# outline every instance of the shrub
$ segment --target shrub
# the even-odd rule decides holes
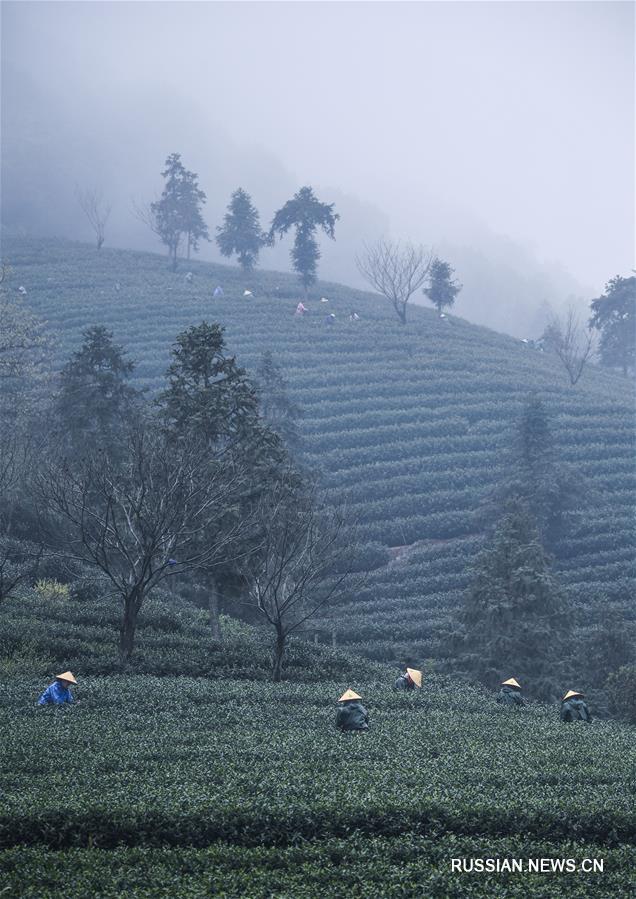
[[[632,723],[636,723],[636,665],[628,665],[620,668],[609,676],[606,686],[609,694],[610,708],[613,714]]]
[[[64,600],[70,598],[70,593],[69,586],[52,579],[39,579],[34,586],[35,590],[39,597],[45,600]]]

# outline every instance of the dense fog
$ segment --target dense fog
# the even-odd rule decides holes
[[[630,274],[634,241],[634,10],[629,3],[24,3],[2,3],[2,215],[4,228],[89,241],[92,237],[74,196],[75,187],[100,188],[112,207],[106,245],[161,250],[155,238],[131,213],[132,201],[150,201],[161,192],[160,171],[169,152],[179,152],[207,194],[206,219],[213,235],[233,190],[240,185],[251,194],[265,224],[294,191],[308,183],[341,214],[334,243],[322,240],[321,277],[362,286],[353,258],[363,243],[384,235],[428,244],[453,265],[464,287],[455,307],[457,314],[519,336],[538,336],[550,305],[557,310],[574,297],[587,304],[614,274]],[[261,266],[289,270],[288,241],[262,253]],[[213,243],[202,246],[201,258],[220,259]]]

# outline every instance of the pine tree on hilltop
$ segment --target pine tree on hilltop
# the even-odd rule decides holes
[[[258,261],[259,251],[266,243],[266,236],[261,228],[259,214],[254,206],[248,193],[239,187],[232,195],[230,203],[224,218],[223,226],[218,226],[216,241],[222,255],[229,258],[236,253],[240,265],[244,272],[251,272]]]
[[[295,237],[291,255],[293,268],[299,275],[307,298],[308,289],[316,280],[318,261],[321,255],[316,237],[317,228],[321,228],[331,239],[335,239],[335,225],[340,216],[333,212],[334,204],[321,203],[315,196],[311,187],[306,186],[302,188],[276,213],[272,221],[268,238],[272,243],[277,235],[282,238],[291,228],[295,228]]]
[[[549,698],[554,695],[563,640],[568,628],[568,604],[552,573],[531,514],[522,500],[508,501],[504,515],[488,544],[476,562],[472,584],[465,597],[461,615],[464,631],[462,646],[462,662],[471,674],[492,687],[512,674],[523,683],[527,683],[536,697]]]
[[[436,257],[431,264],[429,275],[429,285],[422,290],[441,314],[443,308],[450,308],[454,303],[456,297],[463,285],[453,279],[454,271],[450,264]]]
[[[636,277],[624,278],[617,276],[609,281],[602,296],[592,301],[590,305],[593,314],[589,322],[590,326],[600,331],[599,354],[601,364],[608,367],[618,366],[626,376],[629,369],[634,369],[636,359]]]
[[[159,200],[150,204],[148,223],[167,248],[172,270],[177,268],[178,254],[182,239],[185,235],[187,246],[187,258],[190,258],[191,249],[197,250],[199,239],[209,240],[208,228],[203,219],[201,209],[206,200],[206,194],[198,187],[198,174],[186,170],[181,161],[180,153],[173,153],[166,159],[166,167],[161,174],[165,181],[164,189]]]

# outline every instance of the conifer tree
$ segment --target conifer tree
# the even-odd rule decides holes
[[[589,325],[600,331],[599,354],[601,364],[610,367],[619,367],[624,375],[634,368],[636,357],[636,277],[624,278],[617,276],[609,281],[602,296],[592,301],[590,307],[593,313]]]
[[[257,390],[245,371],[227,351],[221,325],[203,322],[179,334],[172,351],[172,361],[167,371],[168,387],[158,398],[160,411],[170,440],[184,443],[205,441],[211,453],[229,472],[240,472],[240,489],[236,490],[232,508],[219,510],[219,527],[227,530],[249,521],[253,509],[264,493],[290,469],[287,455],[280,437],[269,427],[260,414]],[[241,541],[226,552],[227,562],[215,565],[207,571],[208,603],[213,636],[220,637],[219,613],[221,597],[231,592],[241,583],[236,560],[245,558],[258,543],[260,536],[252,526],[241,529]],[[285,474],[292,490],[292,476]]]
[[[456,296],[462,288],[461,284],[453,279],[454,271],[448,263],[436,257],[431,264],[429,275],[429,284],[423,291],[437,309],[440,314],[444,308],[449,308],[454,304]]]
[[[493,517],[497,517],[506,501],[517,496],[523,499],[533,517],[544,546],[552,553],[557,553],[558,541],[566,529],[568,516],[581,501],[581,479],[571,468],[560,461],[555,445],[549,417],[544,404],[534,391],[526,399],[516,427],[507,472],[492,497],[491,510]]]
[[[257,263],[260,249],[266,242],[266,236],[263,232],[260,225],[259,213],[253,205],[248,193],[239,187],[232,195],[230,203],[224,218],[223,226],[217,227],[217,234],[216,241],[222,255],[229,258],[236,253],[239,263],[244,272],[251,272]]]
[[[340,218],[339,214],[333,212],[334,204],[321,203],[315,196],[311,187],[305,185],[281,209],[276,212],[271,224],[269,235],[270,243],[274,240],[276,235],[283,237],[291,228],[295,228],[295,237],[291,255],[293,268],[299,275],[307,298],[308,289],[316,280],[318,261],[321,255],[316,237],[317,228],[321,228],[331,239],[335,239],[335,223]]]
[[[464,631],[462,650],[463,662],[470,673],[492,687],[512,673],[521,681],[533,685],[534,695],[549,698],[553,693],[557,681],[563,641],[568,631],[568,606],[564,595],[551,572],[549,563],[529,509],[523,500],[508,501],[503,516],[475,565],[471,587],[466,594],[461,614]]]
[[[288,447],[297,449],[300,439],[297,424],[300,414],[300,408],[289,399],[287,392],[287,384],[279,367],[275,364],[271,352],[267,351],[263,355],[257,373],[258,390],[261,413],[267,422],[283,439]]]
[[[202,216],[201,207],[206,201],[206,194],[199,188],[197,174],[186,170],[181,161],[180,153],[173,153],[166,159],[166,166],[162,174],[166,182],[160,199],[150,204],[151,226],[166,246],[173,271],[177,269],[178,253],[183,237],[187,241],[187,257],[189,260],[191,249],[197,250],[199,239],[209,240],[208,230]]]
[[[60,376],[60,391],[55,404],[61,432],[61,441],[71,455],[89,455],[97,449],[105,449],[115,455],[117,443],[136,406],[139,394],[128,382],[134,369],[134,363],[128,359],[123,347],[113,342],[113,333],[101,324],[87,329],[83,332],[83,343],[63,369]]]

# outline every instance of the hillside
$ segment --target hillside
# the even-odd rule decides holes
[[[306,466],[320,472],[327,495],[336,501],[346,494],[359,523],[373,575],[335,622],[339,640],[377,658],[439,656],[452,623],[452,610],[467,582],[471,561],[481,542],[478,510],[505,470],[512,435],[523,401],[535,389],[548,409],[561,459],[577,468],[586,499],[558,550],[558,570],[578,605],[581,623],[590,626],[611,606],[633,619],[635,611],[629,597],[634,575],[634,439],[632,389],[627,381],[610,372],[589,368],[576,388],[571,388],[557,360],[518,341],[450,316],[440,319],[433,309],[411,308],[409,324],[403,328],[384,299],[338,285],[320,283],[308,303],[312,314],[300,320],[292,315],[300,295],[291,275],[259,271],[247,278],[236,268],[185,261],[177,274],[170,273],[162,256],[94,248],[65,242],[5,239],[2,253],[13,269],[11,286],[25,285],[29,304],[46,319],[58,339],[57,364],[66,359],[88,324],[105,323],[136,362],[135,383],[154,392],[161,384],[171,342],[179,331],[203,318],[223,324],[229,346],[244,366],[254,370],[264,350],[271,350],[287,377],[291,397],[302,409]],[[323,320],[327,309],[338,316],[331,328]],[[352,307],[362,316],[358,323],[347,320]],[[223,286],[224,297],[212,298],[215,285]],[[183,279],[188,268],[195,274],[191,285]]]

